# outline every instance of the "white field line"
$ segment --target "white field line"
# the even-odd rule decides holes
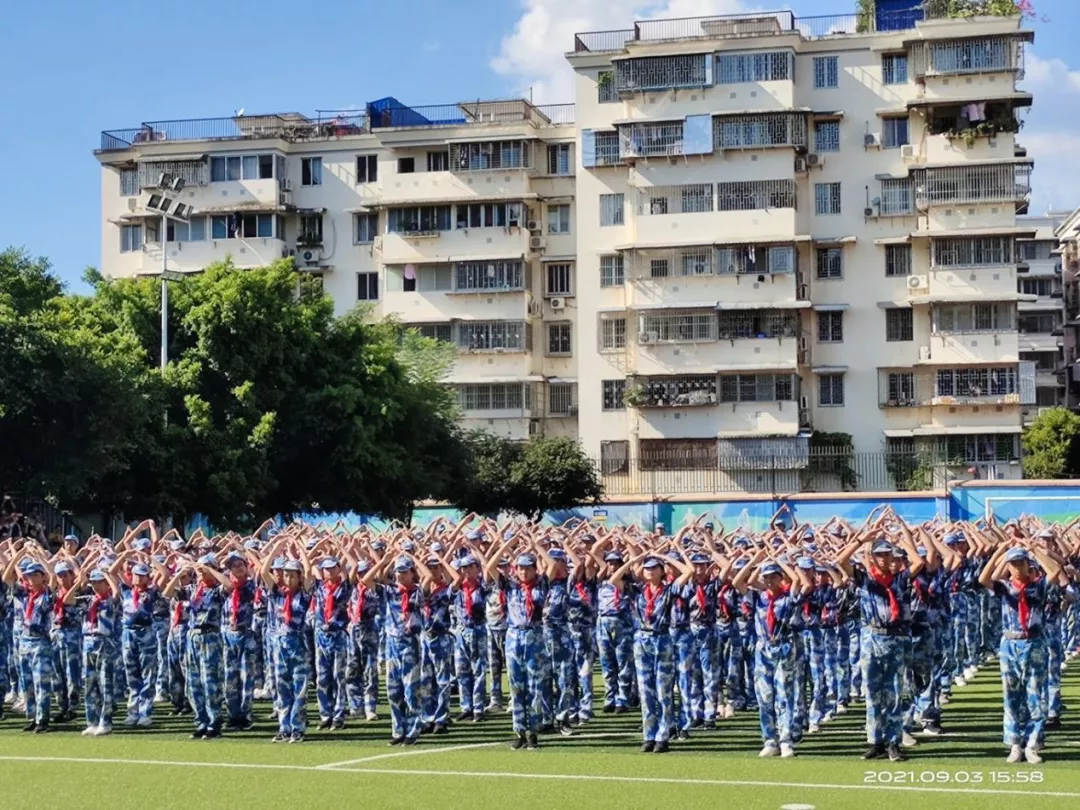
[[[343,769],[352,765],[383,760],[443,753],[464,750],[491,747],[503,744],[500,742],[479,743],[440,747],[409,748],[405,750],[345,761],[336,762],[315,766],[319,770],[328,770]]]
[[[527,773],[492,771],[452,771],[376,768],[331,768],[299,765],[127,759],[0,755],[0,761],[81,764],[145,765],[158,767],[252,769],[303,771],[315,773],[336,773],[463,778],[510,778],[532,780],[597,782],[610,783],[691,785],[705,787],[746,787],[783,788],[975,795],[994,795],[1080,799],[1080,792],[1058,791],[1038,791],[1027,788],[1014,790],[893,785],[814,783],[754,780],[697,779],[693,778],[621,776],[586,774]]]

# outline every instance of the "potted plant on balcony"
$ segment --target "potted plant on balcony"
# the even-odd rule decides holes
[[[322,243],[322,238],[317,234],[313,232],[302,232],[297,239],[297,243],[298,247],[304,248],[320,246]]]
[[[627,386],[624,391],[623,401],[626,406],[632,408],[639,408],[646,404],[646,397],[643,385],[634,383]]]

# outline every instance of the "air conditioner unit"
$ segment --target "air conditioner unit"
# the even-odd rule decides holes
[[[871,147],[875,147],[880,145],[879,135],[876,133],[866,133],[864,136],[864,147],[870,148]]]
[[[907,144],[900,147],[901,157],[904,160],[916,160],[916,147],[912,144]]]
[[[170,188],[175,178],[171,173],[165,172],[160,173],[156,184],[158,188]]]
[[[864,218],[873,218],[876,213],[874,207],[865,207],[864,210]]]
[[[653,332],[641,332],[638,336],[638,343],[645,345],[654,343],[657,341],[658,337],[657,333]]]
[[[178,192],[182,190],[186,186],[186,182],[183,177],[176,176],[178,177],[174,177],[168,187],[173,191]]]
[[[292,192],[292,186],[291,179],[287,178],[283,178],[280,183],[280,190],[287,192]]]
[[[925,276],[917,275],[913,275],[908,278],[907,286],[910,291],[925,291],[928,287],[928,278]]]
[[[800,396],[800,409],[805,410],[809,410],[809,400],[807,396]]]
[[[540,317],[542,314],[542,304],[538,301],[530,301],[528,308],[529,315],[533,317]]]
[[[528,220],[527,224],[527,228],[530,232],[539,233],[541,230],[541,225],[539,221],[533,220]]]
[[[811,167],[823,165],[823,158],[819,154],[815,153],[810,153],[806,155],[806,161],[807,165]]]
[[[537,251],[542,251],[545,246],[545,240],[539,236],[531,236],[529,242],[530,250]]]
[[[128,210],[132,212],[137,211],[137,199],[133,197],[127,200]]]
[[[296,254],[298,261],[306,265],[315,265],[319,264],[322,258],[322,253],[320,249],[307,247],[299,247]]]
[[[550,306],[553,311],[561,311],[565,309],[566,305],[566,299],[562,297],[554,297],[550,299]]]
[[[796,156],[794,163],[794,171],[797,173],[804,173],[808,171],[808,163],[806,158],[802,156]]]
[[[919,361],[926,361],[930,360],[931,355],[931,351],[929,346],[923,346],[919,348]]]
[[[797,300],[808,300],[808,285],[804,284],[797,285]]]
[[[190,218],[192,210],[192,206],[182,203],[177,203],[173,211],[172,216],[177,219],[186,220]]]

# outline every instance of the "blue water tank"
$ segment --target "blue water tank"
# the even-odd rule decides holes
[[[913,3],[913,0],[876,0],[875,9],[875,22],[877,31],[891,31],[911,29],[915,27],[916,22],[924,19],[925,13],[921,3]]]

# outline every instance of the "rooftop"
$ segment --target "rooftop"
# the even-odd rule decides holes
[[[535,105],[523,99],[465,101],[451,104],[416,106],[406,105],[391,96],[367,103],[364,110],[318,110],[313,116],[297,112],[146,122],[136,128],[102,131],[100,151],[126,150],[136,145],[160,142],[260,139],[279,139],[291,142],[327,140],[387,129],[453,127],[477,125],[526,124],[537,128],[574,124],[574,104]]]

